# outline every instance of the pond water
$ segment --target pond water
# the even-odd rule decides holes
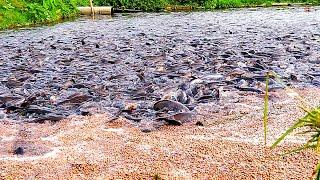
[[[57,121],[72,114],[87,115],[108,112],[124,116],[133,121],[147,121],[170,114],[170,110],[160,112],[155,110],[154,103],[162,99],[169,99],[168,103],[179,102],[192,111],[199,103],[218,102],[220,94],[226,91],[260,93],[265,92],[265,74],[269,71],[274,71],[281,77],[285,85],[297,87],[320,87],[320,9],[315,7],[309,12],[305,12],[304,8],[293,8],[277,9],[273,8],[251,9],[243,9],[213,12],[147,13],[128,15],[117,15],[113,17],[92,19],[84,17],[72,22],[67,22],[48,27],[42,27],[4,32],[0,33],[0,118],[7,118],[21,121],[42,122],[46,120]],[[275,91],[284,87],[272,78],[270,88]]]

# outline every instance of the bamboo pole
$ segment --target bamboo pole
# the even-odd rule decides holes
[[[192,11],[193,9],[193,7],[191,6],[167,6],[166,8],[165,6],[165,10],[170,12],[173,11]]]
[[[91,13],[94,18],[94,16],[95,14],[92,0],[90,0]]]

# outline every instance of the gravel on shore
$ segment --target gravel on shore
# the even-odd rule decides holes
[[[76,116],[53,124],[48,123],[40,124],[19,124],[13,121],[6,120],[1,122],[0,139],[0,179],[136,179],[151,179],[157,175],[164,179],[309,179],[318,158],[312,151],[306,151],[302,153],[281,157],[280,154],[291,148],[299,146],[306,138],[302,136],[290,136],[286,142],[274,150],[263,147],[262,109],[263,105],[263,98],[255,95],[239,96],[239,103],[225,103],[225,110],[213,113],[209,104],[204,105],[198,111],[209,116],[201,117],[195,121],[201,121],[205,126],[197,126],[194,122],[181,126],[165,126],[158,130],[145,133],[123,118],[110,122],[107,114],[102,114],[85,117]],[[268,144],[270,145],[288,126],[294,122],[294,118],[303,114],[297,107],[297,101],[289,97],[284,90],[270,95],[270,111]],[[312,106],[320,103],[320,89],[305,89],[298,91]],[[16,147],[23,147],[24,155],[13,155]]]

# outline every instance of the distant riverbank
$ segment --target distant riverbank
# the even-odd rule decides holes
[[[215,9],[236,8],[245,7],[266,6],[264,7],[270,6],[274,3],[303,3],[313,5],[319,5],[320,0],[128,0],[124,1],[110,0],[96,0],[95,3],[97,5],[109,5],[117,8],[122,7],[133,9],[139,9],[145,11],[159,11],[164,10],[166,6],[175,5],[184,5],[191,6],[197,8],[210,10],[211,9]]]
[[[67,18],[79,16],[79,13],[76,6],[88,6],[90,0],[0,0],[0,30],[19,27],[56,22],[60,21]],[[128,0],[124,1],[114,0],[97,0],[93,2],[95,6],[111,6],[118,8],[134,9],[149,12],[156,12],[165,10],[165,7],[177,5],[186,5],[192,7],[210,10],[211,9],[237,8],[240,7],[269,6],[273,3],[285,2],[294,3],[306,3],[319,6],[320,0],[289,0],[291,1],[273,0]]]

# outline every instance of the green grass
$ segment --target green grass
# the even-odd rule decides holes
[[[302,147],[295,150],[292,152],[295,152],[306,149],[311,148],[317,150],[318,147],[320,147],[320,107],[316,107],[315,109],[309,110],[303,108],[303,109],[306,113],[307,114],[303,117],[297,120],[297,122],[285,131],[274,143],[271,147],[271,148],[275,148],[280,142],[284,140],[286,136],[293,132],[295,130],[303,129],[303,131],[299,134],[306,134],[311,135],[309,139]]]
[[[286,130],[274,143],[270,148],[274,148],[279,145],[279,143],[283,141],[289,134],[296,130],[300,134],[304,134],[309,137],[309,138],[304,145],[303,145],[299,148],[293,150],[286,154],[296,153],[307,149],[313,149],[318,155],[320,152],[320,107],[317,107],[311,110],[304,109],[306,113],[307,114],[303,117],[297,120],[297,122]],[[320,180],[320,163],[319,161],[315,168],[313,173],[314,177],[316,180]]]
[[[59,21],[59,20],[69,18],[78,15],[78,12],[76,8],[79,5],[86,5],[88,4],[87,0],[0,0],[0,29],[15,28],[13,27],[27,26],[42,23],[47,23]]]
[[[290,127],[271,145],[271,149],[277,147],[287,136],[295,131],[300,134],[303,134],[310,138],[300,147],[289,152],[284,154],[285,155],[299,152],[308,149],[313,149],[318,155],[320,152],[320,106],[314,108],[310,110],[302,105],[300,108],[305,111],[306,115],[300,118]],[[279,83],[283,83],[279,77],[275,73],[269,74],[268,72],[266,79],[266,92],[264,100],[263,124],[264,132],[264,142],[266,146],[267,129],[268,117],[268,87],[269,75],[273,75]],[[313,175],[316,180],[320,180],[320,160],[314,170]],[[301,101],[301,103],[305,105],[306,103],[302,97],[298,96],[297,98]],[[288,91],[290,90],[287,86],[286,89]]]

